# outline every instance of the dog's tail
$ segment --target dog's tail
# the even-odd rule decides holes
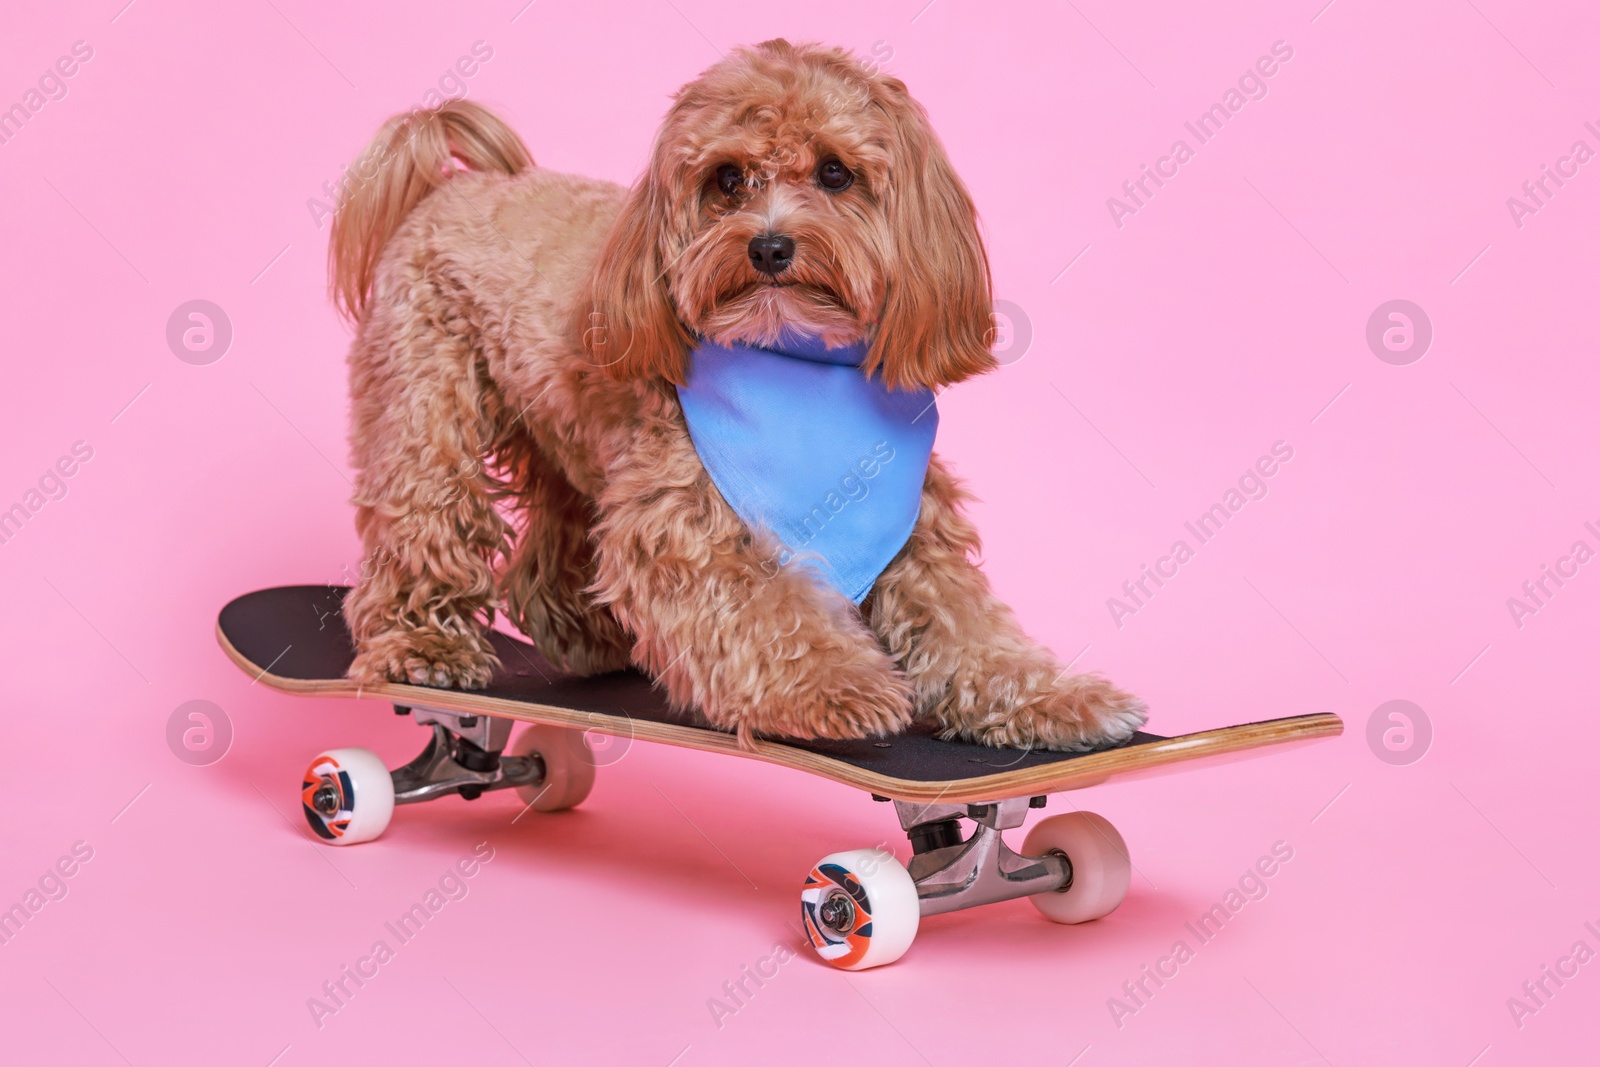
[[[446,182],[458,168],[513,175],[533,165],[532,157],[518,135],[488,109],[467,100],[454,100],[432,109],[414,111],[391,118],[340,181],[340,197],[333,221],[329,247],[329,286],[334,305],[352,322],[358,320],[369,297],[377,262],[385,245],[410,212],[429,192]]]

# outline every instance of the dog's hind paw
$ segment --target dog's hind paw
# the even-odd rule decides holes
[[[478,635],[447,635],[435,631],[414,630],[390,632],[364,642],[348,673],[352,679],[368,685],[391,681],[438,688],[480,689],[485,687],[500,664],[487,640]]]

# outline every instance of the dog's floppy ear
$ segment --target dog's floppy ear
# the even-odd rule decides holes
[[[668,193],[660,184],[658,158],[652,158],[650,165],[626,197],[600,253],[591,276],[589,302],[582,328],[582,345],[589,361],[614,379],[663,378],[679,386],[686,382],[689,337],[678,318],[667,291],[666,265],[662,260],[661,236],[668,221]]]
[[[878,372],[889,387],[933,387],[953,383],[997,366],[990,349],[993,329],[991,278],[972,200],[937,139],[924,112],[897,78],[875,77],[875,96],[893,124],[887,188],[881,191],[890,231],[891,259],[886,266],[886,296],[878,331],[863,367]]]

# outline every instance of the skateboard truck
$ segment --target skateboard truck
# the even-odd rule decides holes
[[[927,804],[898,800],[893,803],[915,853],[907,867],[917,891],[920,914],[925,917],[1015,898],[1072,888],[1073,866],[1064,853],[1056,852],[1034,857],[1020,856],[1006,845],[1000,831],[1021,826],[1029,808],[1044,798],[1015,797],[988,804]],[[961,819],[973,822],[972,836],[962,840]]]
[[[415,723],[432,727],[432,737],[422,752],[409,763],[391,772],[395,804],[416,803],[455,793],[470,801],[487,791],[524,786],[536,786],[545,778],[546,768],[539,754],[515,755],[503,754],[513,725],[509,719],[413,706],[395,705],[396,714],[409,713]]]
[[[923,917],[1024,897],[1051,921],[1073,924],[1103,917],[1120,904],[1128,889],[1131,862],[1121,837],[1108,821],[1091,812],[1074,811],[1037,822],[1017,852],[1003,840],[1002,831],[1022,826],[1029,808],[1044,806],[1045,797],[1025,795],[978,803],[951,803],[892,800],[914,855],[904,866],[884,847],[836,852],[815,863],[801,891],[804,929],[816,954],[837,968],[862,969],[892,962],[907,950]],[[963,837],[962,820],[972,823],[971,836]]]
[[[552,812],[572,808],[586,797],[596,778],[592,752],[581,730],[533,723],[526,726],[508,749],[512,721],[504,717],[397,703],[394,710],[431,729],[432,735],[423,751],[406,765],[391,771],[374,752],[356,747],[327,750],[315,757],[301,779],[302,812],[315,835],[330,844],[347,845],[375,839],[387,827],[395,805],[417,803],[452,794],[471,801],[491,790],[515,789],[529,811]]]

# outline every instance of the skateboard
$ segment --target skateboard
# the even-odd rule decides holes
[[[877,801],[893,803],[912,850],[908,865],[883,848],[836,852],[815,863],[800,892],[804,930],[819,957],[836,967],[855,970],[891,963],[907,952],[922,917],[1025,896],[1051,921],[1088,922],[1114,911],[1127,892],[1131,868],[1126,844],[1107,819],[1080,810],[1038,821],[1015,852],[1001,834],[1022,824],[1029,809],[1045,807],[1049,796],[1102,783],[1278,751],[1342,733],[1342,721],[1334,714],[1314,714],[1236,725],[1173,737],[1141,732],[1120,746],[1082,753],[1003,749],[941,739],[926,725],[887,738],[841,741],[760,740],[743,749],[733,736],[673,710],[648,678],[631,670],[584,678],[559,672],[529,644],[493,630],[488,635],[503,665],[485,689],[469,691],[396,683],[361,688],[345,677],[355,653],[341,610],[347,587],[293,586],[255,591],[229,602],[219,614],[216,637],[227,656],[256,682],[294,695],[381,698],[432,734],[418,757],[392,772],[368,749],[342,748],[319,753],[300,782],[303,812],[316,838],[332,846],[371,841],[386,829],[395,807],[454,794],[472,801],[488,790],[514,789],[531,811],[557,812],[580,804],[596,779],[596,750],[617,738],[650,741],[775,763],[866,791]],[[527,723],[512,741],[512,725]]]

